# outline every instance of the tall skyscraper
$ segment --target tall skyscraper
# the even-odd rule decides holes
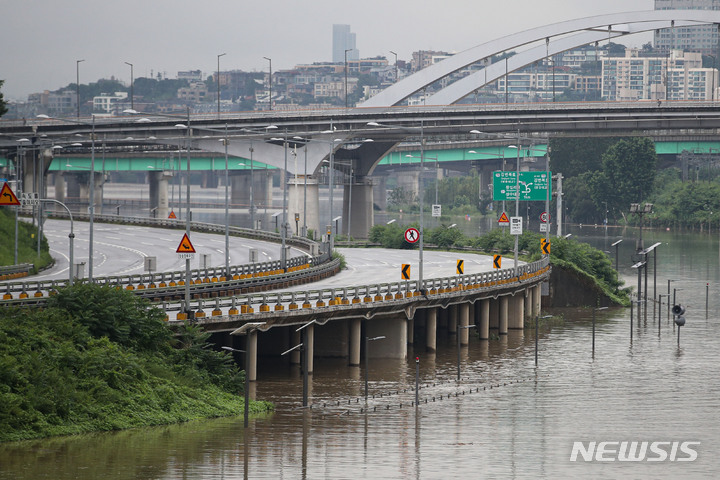
[[[347,60],[359,60],[359,52],[356,47],[356,34],[350,31],[350,25],[338,24],[333,24],[333,46],[332,59],[333,63],[343,63],[345,59],[345,50],[352,49],[352,51],[347,52]]]
[[[680,49],[686,51],[698,52],[708,55],[718,55],[718,42],[719,38],[717,25],[704,25],[700,26],[668,28],[656,31],[654,35],[654,44],[656,48],[666,52],[672,49]],[[655,0],[655,10],[681,9],[688,10],[720,10],[720,0]]]

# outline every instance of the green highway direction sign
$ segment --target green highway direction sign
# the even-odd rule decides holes
[[[548,181],[548,172],[542,171],[521,171],[519,177],[520,201],[545,201],[547,197]],[[495,171],[493,174],[493,201],[516,200],[516,171]]]

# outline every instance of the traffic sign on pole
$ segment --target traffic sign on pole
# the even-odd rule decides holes
[[[549,172],[544,171],[520,172],[519,180],[516,180],[516,171],[497,171],[493,173],[493,201],[516,200],[516,190],[519,185],[520,193],[519,201],[544,201],[547,197],[547,191],[549,183],[548,179],[552,178]]]
[[[432,217],[441,217],[441,205],[437,204],[433,204],[432,207]]]
[[[188,235],[185,233],[176,251],[181,259],[190,259],[194,258],[196,251],[190,240]]]
[[[0,191],[0,205],[5,206],[19,206],[20,202],[15,194],[10,187],[6,181]]]
[[[522,217],[511,217],[510,220],[510,234],[513,235],[522,235],[522,231],[523,221]]]
[[[410,273],[411,269],[410,264],[402,264],[401,273],[401,279],[404,280],[409,280],[410,278]]]
[[[457,259],[456,269],[456,273],[459,275],[463,275],[464,273],[464,260],[459,259],[458,261]]]
[[[419,240],[419,236],[420,236],[419,232],[416,228],[412,227],[410,228],[409,228],[405,231],[404,236],[405,240],[409,243],[415,243]]]
[[[502,212],[502,213],[499,219],[498,218],[498,222],[501,226],[505,226],[509,225],[510,221],[506,213],[507,212]]]
[[[542,212],[540,216],[540,221],[543,223],[547,223],[549,220],[549,216],[548,212]]]
[[[502,256],[500,255],[494,255],[493,258],[493,268],[496,269],[500,269],[501,267],[502,260]]]

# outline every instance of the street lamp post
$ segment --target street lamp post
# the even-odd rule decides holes
[[[348,52],[354,50],[352,49],[345,49],[344,52],[344,64],[345,86],[345,108],[348,108],[348,75],[347,54]]]
[[[77,117],[79,120],[80,114],[80,94],[79,73],[79,64],[85,60],[83,59],[79,60],[76,60],[76,86],[77,108]]]
[[[229,263],[229,198],[229,181],[228,148],[228,132],[227,134],[228,126],[226,122],[225,127],[225,138],[223,139],[225,159],[225,276],[227,280],[230,274]]]
[[[395,64],[394,62],[395,70],[395,83],[397,83],[399,79],[398,76],[398,68],[397,57],[397,53],[393,51],[390,51],[390,53],[394,55],[395,59]]]
[[[365,339],[365,375],[364,382],[365,392],[364,390],[366,403],[368,399],[368,377],[369,367],[368,356],[369,358],[368,352],[369,342],[383,339],[387,338],[384,336],[380,336],[369,338],[366,334]]]
[[[130,85],[130,89],[131,109],[135,110],[134,109],[134,79],[133,68],[133,64],[129,62],[123,62],[126,64],[130,66],[131,78]]]
[[[244,427],[247,428],[249,424],[249,382],[248,367],[250,359],[249,356],[249,348],[246,347],[246,350],[240,350],[227,346],[222,346],[222,349],[233,352],[238,353],[245,353],[245,371],[244,394]]]
[[[217,54],[217,109],[218,119],[220,115],[220,61],[220,57],[227,55],[225,54],[227,53]]]
[[[269,64],[269,96],[268,100],[269,106],[269,110],[272,110],[272,62],[271,58],[266,57],[262,57],[267,60],[268,60]]]
[[[93,234],[94,230],[95,190],[95,178],[94,174],[95,160],[95,114],[91,115],[92,120],[91,143],[91,162],[90,171],[89,216],[89,253],[88,278],[89,282],[93,282],[93,267],[94,245],[94,238]]]

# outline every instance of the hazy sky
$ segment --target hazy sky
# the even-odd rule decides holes
[[[134,78],[162,72],[174,79],[178,70],[200,69],[208,75],[217,69],[217,54],[226,53],[221,59],[221,70],[267,70],[269,64],[263,57],[272,58],[273,71],[291,68],[296,64],[332,60],[332,24],[349,24],[356,37],[361,57],[384,55],[391,59],[390,50],[397,52],[399,58],[409,60],[413,51],[424,49],[462,51],[490,40],[533,27],[586,16],[653,9],[654,0],[453,0],[437,1],[415,0],[275,0],[261,1],[239,0],[126,0],[118,1],[88,0],[0,0],[4,19],[0,34],[0,79],[6,80],[2,90],[6,99],[25,100],[29,93],[56,89],[76,81],[76,60],[85,59],[80,65],[80,84],[114,76],[129,83],[130,67],[123,62],[134,63]],[[649,37],[622,39],[627,43],[639,45],[648,41]]]

